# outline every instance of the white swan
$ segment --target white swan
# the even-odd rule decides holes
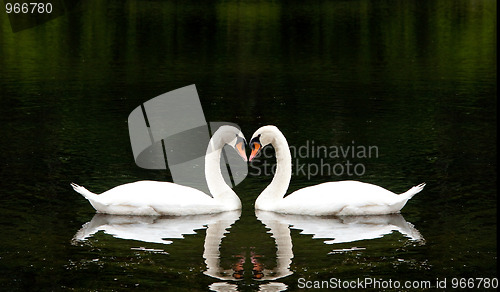
[[[99,213],[126,215],[185,215],[214,213],[241,209],[241,201],[234,191],[226,184],[221,173],[220,162],[222,147],[227,144],[235,148],[241,157],[246,161],[245,140],[241,131],[232,126],[222,126],[215,132],[208,145],[205,160],[205,174],[208,187],[213,198],[198,189],[169,182],[149,181],[140,181],[124,184],[111,189],[101,194],[92,193],[85,188],[76,184],[71,184],[75,191],[83,195]]]
[[[272,211],[283,213],[310,215],[366,215],[398,213],[410,198],[424,188],[425,182],[414,187],[402,194],[398,195],[379,186],[356,181],[349,181],[329,182],[300,189],[284,197],[290,183],[292,166],[290,150],[285,137],[276,126],[263,126],[254,133],[250,142],[252,152],[249,161],[253,159],[265,145],[271,144],[275,148],[277,165],[275,175],[272,181],[259,196],[255,203],[255,208],[259,210]]]

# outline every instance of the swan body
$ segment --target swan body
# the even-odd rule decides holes
[[[139,181],[118,186],[100,194],[95,194],[83,187],[73,183],[71,185],[75,191],[84,196],[99,213],[122,215],[181,215],[208,214],[241,209],[241,201],[234,191],[226,184],[221,174],[220,163],[221,154],[223,146],[227,144],[235,148],[241,157],[246,161],[246,156],[244,148],[244,137],[240,130],[231,126],[222,126],[215,132],[208,145],[205,161],[205,174],[209,190],[213,197],[197,189],[190,187],[168,182],[152,181]]]
[[[272,181],[256,200],[255,208],[259,210],[278,212],[288,214],[315,215],[372,215],[398,213],[403,208],[407,201],[424,188],[425,183],[418,185],[399,195],[377,185],[355,181],[349,181],[329,182],[300,189],[285,197],[291,178],[291,155],[286,139],[279,129],[274,126],[265,126],[258,129],[252,137],[250,144],[252,151],[250,161],[267,145],[271,144],[275,148],[277,165],[275,175]]]

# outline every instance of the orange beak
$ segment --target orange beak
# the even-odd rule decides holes
[[[249,161],[252,161],[254,158],[259,152],[261,148],[261,145],[258,143],[254,143],[254,148],[253,148],[250,156]]]
[[[241,142],[237,144],[236,147],[238,153],[242,158],[244,161],[248,161],[247,159],[246,152],[244,146],[242,142]]]

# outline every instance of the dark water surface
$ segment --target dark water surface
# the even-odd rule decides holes
[[[497,278],[497,201],[496,98],[497,28],[496,1],[320,1],[310,5],[308,1],[82,1],[72,11],[43,25],[13,33],[2,5],[0,21],[0,216],[0,288],[8,290],[119,290],[126,287],[161,290],[268,291],[297,290],[303,281],[375,279],[387,281],[432,281],[447,279],[447,289],[455,278]],[[280,128],[292,146],[377,147],[378,153],[369,157],[297,157],[307,171],[295,171],[289,190],[327,181],[353,179],[377,184],[398,193],[424,181],[428,186],[405,206],[400,216],[321,218],[256,214],[252,204],[271,179],[265,162],[274,163],[273,157],[248,166],[250,175],[234,189],[244,203],[240,212],[207,216],[141,218],[97,215],[88,202],[68,186],[74,181],[98,193],[120,184],[140,180],[171,180],[167,171],[143,170],[134,164],[126,121],[131,110],[155,96],[191,84],[196,84],[207,121],[237,122],[248,139],[261,125],[274,124]],[[320,164],[339,165],[336,173],[310,173]],[[357,174],[347,173],[346,164],[358,165]]]

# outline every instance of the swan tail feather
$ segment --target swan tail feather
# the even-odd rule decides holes
[[[418,185],[411,188],[407,191],[399,195],[405,197],[407,201],[408,200],[411,199],[413,196],[423,190],[426,184],[427,183],[422,183]]]
[[[85,197],[87,199],[91,199],[92,197],[98,195],[96,194],[91,192],[84,187],[74,183],[71,183],[71,185],[75,191],[79,193]]]

